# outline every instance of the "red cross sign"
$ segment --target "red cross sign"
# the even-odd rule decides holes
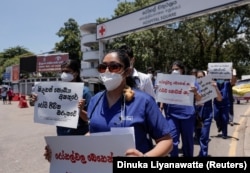
[[[105,25],[101,25],[98,31],[98,32],[101,37],[105,36],[106,29]]]

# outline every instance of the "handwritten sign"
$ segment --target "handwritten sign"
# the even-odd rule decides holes
[[[39,123],[67,127],[72,128],[76,128],[77,126],[79,115],[79,110],[77,106],[79,101],[82,97],[84,84],[83,83],[63,82],[40,82],[35,84],[35,92],[37,95],[37,101],[35,102],[34,113],[34,122]]]
[[[52,151],[52,158],[50,166],[50,173],[79,173],[81,172],[96,173],[100,172],[105,173],[112,173],[113,156],[124,156],[125,151],[130,148],[135,148],[135,142],[132,134],[106,134],[104,135],[82,136],[51,136],[45,137],[46,142],[50,147]]]
[[[156,98],[158,102],[161,102],[170,104],[187,105],[192,106],[194,103],[194,93],[190,92],[191,86],[194,86],[195,80],[195,76],[191,75],[176,75],[159,73],[157,76],[157,80],[156,82],[158,86],[156,93]]]
[[[208,74],[212,76],[213,79],[231,79],[232,77],[232,69],[233,71],[232,65],[234,65],[230,62],[228,63],[208,63]]]
[[[197,81],[200,87],[200,91],[199,92],[202,97],[200,101],[196,102],[196,104],[202,104],[209,100],[211,100],[215,98],[216,97],[217,97],[216,91],[214,87],[212,85],[212,79],[211,75],[207,75],[207,76],[200,78],[197,79]]]

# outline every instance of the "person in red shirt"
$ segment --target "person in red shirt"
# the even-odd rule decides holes
[[[11,104],[12,99],[14,95],[13,91],[10,87],[9,90],[7,92],[8,99],[8,103]]]

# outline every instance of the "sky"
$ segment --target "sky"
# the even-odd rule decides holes
[[[68,21],[69,18],[73,18],[78,23],[79,27],[84,24],[89,23],[95,23],[99,17],[111,19],[114,14],[114,10],[116,9],[119,2],[118,0],[1,0],[0,21],[0,52],[13,47],[20,46],[35,54],[45,53],[51,51],[54,47],[55,43],[60,41],[63,39],[55,34],[61,29],[59,28],[64,27],[64,23]]]

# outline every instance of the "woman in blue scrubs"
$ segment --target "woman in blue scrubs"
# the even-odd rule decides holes
[[[109,132],[111,127],[134,127],[136,148],[128,149],[125,153],[126,156],[145,156],[156,157],[167,156],[172,149],[172,139],[170,135],[171,130],[170,126],[160,111],[153,97],[142,91],[133,88],[135,83],[133,79],[130,75],[131,74],[130,61],[128,56],[124,50],[116,50],[108,53],[104,56],[102,63],[97,67],[102,81],[105,86],[106,90],[98,93],[92,97],[89,104],[88,111],[90,133],[105,132]],[[157,143],[153,145],[152,139]]]
[[[57,134],[58,136],[73,135],[84,135],[89,132],[87,121],[86,123],[87,115],[87,109],[90,99],[92,96],[90,89],[86,86],[83,87],[83,92],[82,99],[79,101],[78,108],[80,108],[80,114],[78,122],[77,127],[76,129],[72,128],[57,126],[56,125]],[[61,76],[61,80],[65,82],[83,82],[80,76],[80,69],[79,62],[76,60],[68,59],[70,60],[64,61],[61,65],[61,70],[62,74]]]
[[[216,79],[217,85],[221,93],[222,97],[222,101],[214,101],[214,119],[215,119],[218,130],[218,132],[222,132],[222,137],[223,139],[227,139],[228,135],[228,130],[229,114],[231,102],[230,97],[231,97],[230,90],[231,85],[230,81],[222,79]]]
[[[193,157],[194,147],[194,141],[193,137],[195,124],[195,106],[180,105],[174,104],[163,104],[164,110],[166,117],[166,118],[174,130],[172,131],[171,135],[173,138],[173,149],[170,154],[171,157],[178,157],[179,155],[179,150],[178,146],[180,142],[180,136],[182,141],[182,146],[183,156],[186,157]],[[177,78],[178,76],[176,75],[181,75],[185,74],[185,67],[182,62],[177,60],[172,65],[172,74],[175,74]],[[201,97],[197,91],[198,91],[198,85],[196,82],[193,87],[192,85],[190,89],[194,94],[194,99],[195,99],[199,101]]]
[[[207,157],[208,155],[208,151],[209,139],[210,129],[213,117],[213,100],[209,100],[203,104],[199,105],[196,107],[203,124],[204,125],[200,128],[197,128],[196,131],[197,138],[199,142],[200,148],[199,155],[197,156],[202,157]],[[216,82],[212,82],[212,87],[213,85],[216,91],[217,97],[215,98],[217,101],[221,101],[222,99],[221,93],[220,92],[216,84]],[[205,75],[204,71],[200,70],[198,71],[197,72],[197,78],[201,78],[205,76]]]

